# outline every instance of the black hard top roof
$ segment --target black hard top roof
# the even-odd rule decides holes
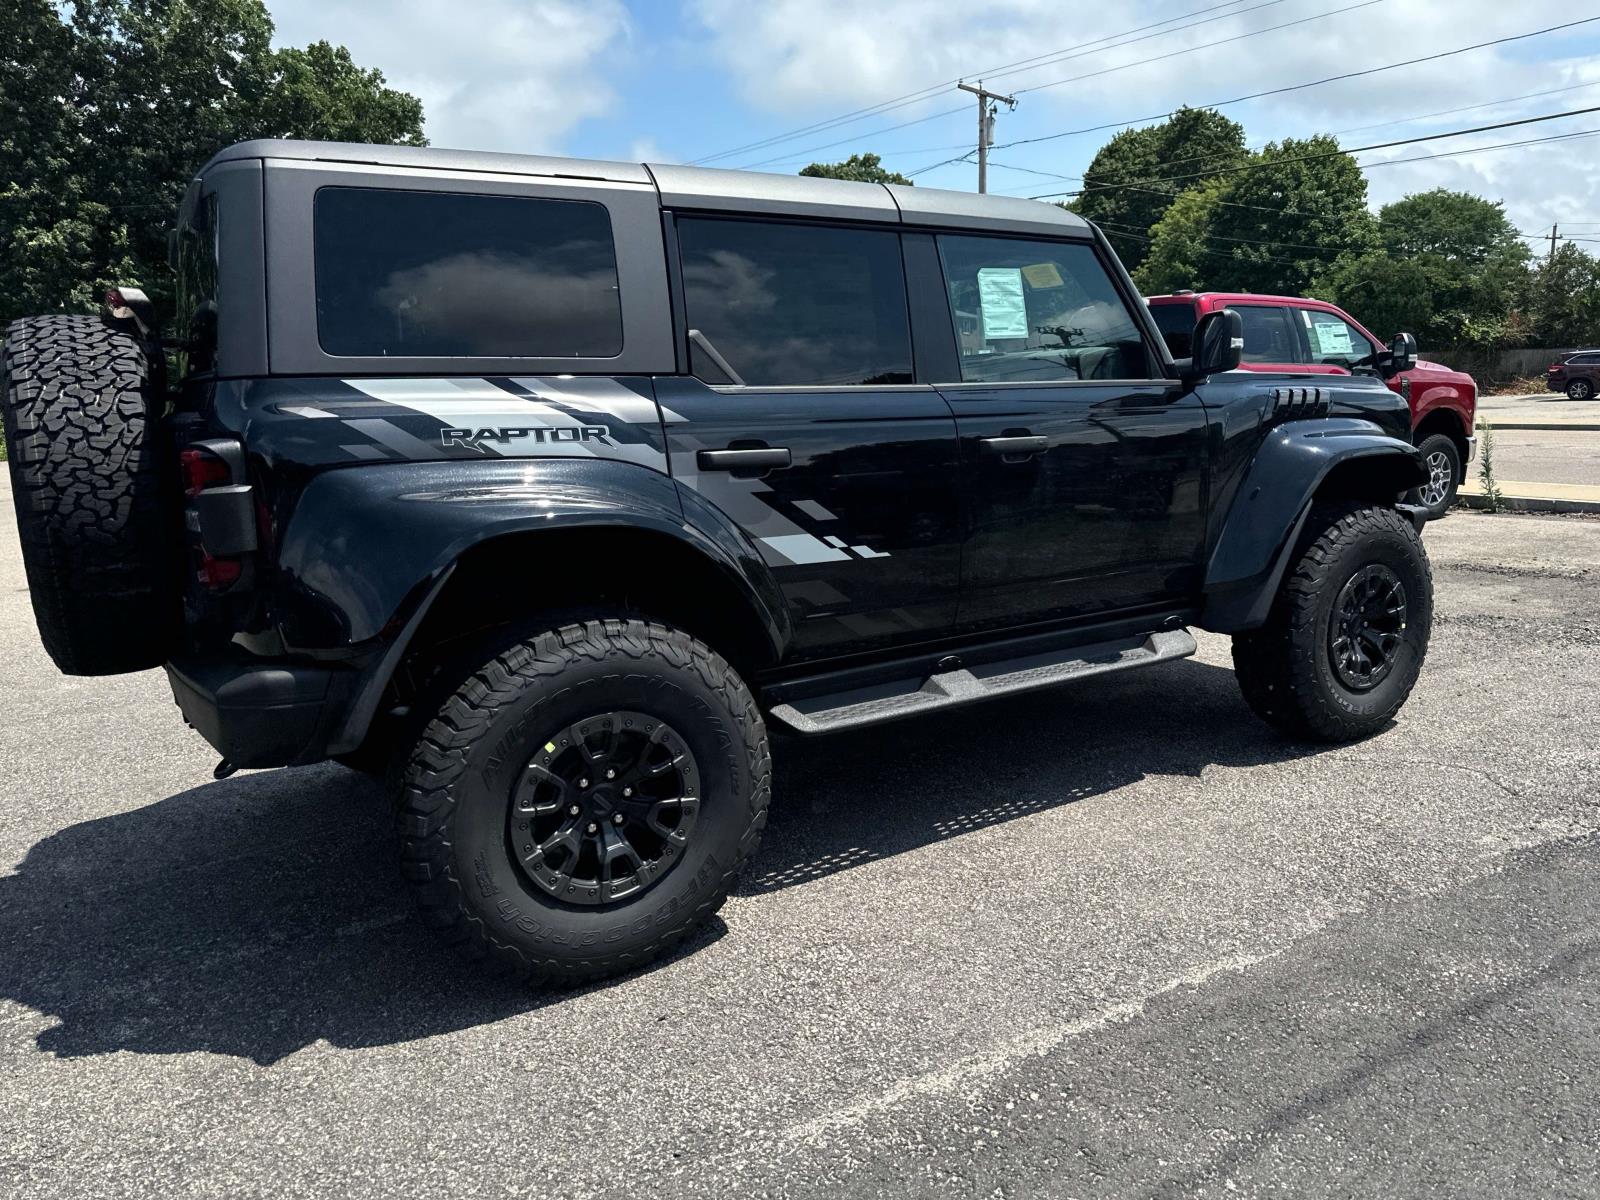
[[[404,146],[289,140],[254,140],[237,144],[216,154],[200,174],[220,163],[250,158],[372,165],[409,169],[593,180],[656,187],[665,207],[723,210],[886,221],[917,225],[1003,230],[1061,236],[1088,236],[1090,227],[1082,218],[1052,204],[1018,198],[946,190],[665,164],[646,164]]]

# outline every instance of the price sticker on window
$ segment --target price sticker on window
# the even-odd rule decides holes
[[[983,267],[977,273],[981,315],[984,340],[1026,339],[1029,334],[1023,279],[1023,269],[1018,268]]]

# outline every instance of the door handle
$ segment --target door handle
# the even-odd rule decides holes
[[[1043,435],[1014,435],[979,438],[978,443],[983,452],[990,455],[1001,456],[1005,462],[1021,462],[1030,456],[1048,450],[1048,438]]]
[[[700,450],[696,459],[701,471],[715,471],[758,472],[790,466],[792,459],[790,449],[781,447]]]

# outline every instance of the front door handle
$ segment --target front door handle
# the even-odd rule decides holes
[[[790,467],[792,459],[790,449],[782,447],[760,447],[756,448],[736,448],[699,451],[697,457],[698,468],[703,471],[732,471],[737,473],[754,472],[758,473],[773,469]]]
[[[1005,463],[1021,463],[1034,454],[1041,453],[1048,449],[1048,438],[1043,435],[1014,435],[979,438],[978,443],[984,453],[1001,457]]]

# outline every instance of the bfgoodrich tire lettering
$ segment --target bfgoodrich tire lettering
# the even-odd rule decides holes
[[[680,631],[647,621],[596,618],[519,640],[473,673],[444,704],[423,733],[404,772],[396,809],[403,865],[425,920],[465,956],[529,981],[575,982],[607,976],[643,965],[668,950],[721,906],[738,873],[758,845],[770,794],[770,761],[765,728],[752,696],[732,668],[708,647]],[[592,716],[619,712],[666,719],[694,756],[700,804],[691,834],[673,865],[645,888],[611,903],[564,903],[531,879],[508,835],[508,815],[530,764],[554,738]]]
[[[41,639],[56,665],[69,675],[100,675],[136,671],[160,665],[168,655],[182,615],[175,547],[179,539],[171,461],[154,430],[161,409],[140,340],[91,316],[58,315],[14,320],[6,330],[0,402],[26,573]]]
[[[1333,742],[1347,741],[1370,735],[1383,727],[1408,699],[1424,661],[1431,627],[1432,603],[1431,572],[1423,546],[1410,523],[1392,508],[1351,504],[1313,507],[1295,561],[1291,565],[1264,627],[1233,638],[1233,661],[1242,692],[1253,710],[1270,724],[1292,737]],[[1393,579],[1403,591],[1404,616],[1390,647],[1392,662],[1375,685],[1365,688],[1351,687],[1336,665],[1335,605],[1352,594],[1347,585],[1376,565],[1383,580]]]

